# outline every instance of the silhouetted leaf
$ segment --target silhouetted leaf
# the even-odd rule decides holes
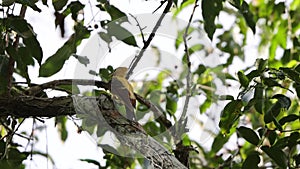
[[[209,38],[212,40],[214,34],[216,29],[215,20],[215,19],[219,14],[223,7],[222,0],[203,0],[201,5],[202,9],[202,14],[204,21],[204,29],[207,33]]]
[[[207,109],[211,106],[212,102],[212,100],[208,99],[206,99],[203,104],[200,105],[200,113],[205,113]]]
[[[41,66],[39,72],[39,76],[44,77],[48,77],[58,72],[63,66],[66,60],[71,56],[76,53],[77,49],[75,48],[81,43],[82,39],[88,38],[90,34],[90,31],[85,28],[84,26],[80,25],[76,25],[75,28],[75,32],[63,46],[59,49],[58,49],[56,53],[48,58]]]
[[[243,106],[242,101],[240,100],[234,100],[230,102],[224,107],[224,108],[222,112],[221,118],[219,123],[219,127],[220,127],[222,132],[228,134],[234,125],[236,125],[240,116],[241,116],[241,109]]]
[[[254,106],[257,112],[261,114],[263,113],[264,104],[263,93],[263,89],[264,91],[262,84],[258,83],[255,87],[254,96],[255,101],[255,105]]]
[[[63,7],[67,4],[68,0],[52,0],[52,4],[54,7],[55,11],[61,11],[59,10],[63,9]]]
[[[273,99],[276,98],[277,100],[278,101],[274,104],[272,106],[269,110],[265,113],[264,118],[265,123],[271,123],[269,122],[273,121],[277,124],[274,125],[279,125],[281,126],[275,119],[283,109],[287,109],[289,108],[291,104],[291,100],[287,97],[281,94],[277,94],[272,97]]]
[[[275,163],[279,166],[283,168],[286,168],[287,166],[287,158],[285,154],[282,150],[278,148],[273,146],[274,147],[262,146],[261,148],[270,158],[274,160]]]
[[[251,29],[254,34],[255,34],[256,30],[255,25],[256,27],[256,24],[254,20],[254,17],[252,13],[249,8],[249,6],[247,2],[243,1],[242,3],[242,5],[240,0],[228,0],[231,5],[232,5],[239,10],[239,11],[243,16],[245,19],[247,24]]]
[[[72,1],[74,2],[71,2],[63,12],[63,15],[66,16],[70,14],[71,12],[71,18],[75,21],[77,21],[77,18],[80,11],[83,10],[84,6],[85,7],[81,2],[77,1]]]
[[[26,38],[28,38],[34,36],[35,34],[32,27],[26,20],[19,17],[13,16],[11,16],[6,19],[6,25],[13,30],[18,33],[21,37]]]
[[[99,167],[100,169],[101,166],[99,162],[95,160],[91,159],[80,159],[80,161],[86,162],[92,164],[93,164]]]
[[[2,94],[6,92],[7,90],[8,80],[7,82],[8,78],[7,79],[8,72],[7,72],[8,70],[8,64],[9,60],[7,56],[5,55],[0,55],[0,94]]]
[[[129,32],[129,31],[118,24],[114,22],[109,22],[111,23],[107,24],[107,32],[110,36],[114,36],[115,37],[119,40],[129,45],[136,46],[137,46],[136,40],[135,39],[131,32]]]
[[[242,169],[257,169],[259,168],[258,165],[260,162],[260,160],[259,153],[255,151],[256,152],[251,152],[247,154],[247,157],[244,162],[242,166]]]
[[[24,38],[23,41],[26,46],[27,50],[27,51],[30,55],[31,56],[36,59],[39,64],[40,65],[41,65],[43,54],[43,52],[39,42],[36,38],[36,36],[32,36],[28,38]]]
[[[73,55],[80,63],[86,66],[88,66],[86,65],[90,63],[89,60],[87,56]]]
[[[231,95],[220,95],[219,98],[219,100],[234,100],[234,97]]]
[[[117,20],[119,22],[124,22],[126,21],[127,23],[128,19],[125,13],[123,12],[119,9],[112,5],[110,5],[107,3],[105,3],[105,9],[109,14],[111,16],[111,20],[113,21]]]
[[[216,153],[221,149],[228,140],[229,138],[228,136],[224,136],[222,133],[219,133],[215,138],[212,145],[212,151]]]
[[[30,0],[16,0],[16,2],[26,6],[28,6],[34,10],[40,12],[41,12],[41,9],[38,8],[35,3],[38,1]]]
[[[297,120],[299,120],[300,118],[299,116],[294,114],[290,114],[290,115],[284,117],[279,120],[279,122],[282,126],[283,125],[286,123],[291,122]]]
[[[288,77],[297,83],[300,84],[300,73],[299,73],[293,69],[292,68],[288,68],[282,67],[279,69],[281,70],[286,74],[287,74]]]
[[[288,109],[291,105],[291,101],[290,98],[284,95],[280,94],[277,94],[273,96],[272,99],[275,99],[276,98],[280,104],[281,105],[281,109],[282,108]]]
[[[268,130],[267,136],[269,140],[271,146],[272,145],[275,143],[277,136],[277,134],[275,130]]]
[[[67,118],[63,116],[58,116],[60,117],[56,117],[55,120],[55,124],[57,127],[58,131],[60,134],[61,141],[65,142],[68,136],[68,131],[66,127],[67,119]]]
[[[245,74],[241,71],[238,72],[238,77],[241,85],[242,87],[247,88],[249,84],[249,80]]]
[[[172,115],[174,115],[177,109],[177,100],[178,100],[177,96],[173,94],[167,93],[166,98],[166,109],[168,112],[169,113]]]
[[[237,132],[246,140],[252,144],[254,145],[258,145],[259,143],[259,138],[255,132],[251,129],[246,127],[240,126],[242,127],[237,128]]]

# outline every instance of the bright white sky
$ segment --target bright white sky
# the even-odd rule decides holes
[[[69,133],[68,140],[64,143],[62,143],[59,138],[53,120],[46,120],[45,124],[37,122],[36,126],[45,127],[47,130],[35,131],[35,134],[39,139],[38,143],[34,143],[34,150],[38,150],[49,154],[55,160],[55,167],[43,157],[34,156],[32,161],[28,160],[27,159],[28,169],[57,168],[58,169],[79,169],[83,168],[88,169],[94,169],[97,167],[94,165],[79,161],[79,159],[85,158],[100,161],[101,157],[100,151],[98,151],[93,138],[89,136],[85,133],[77,134],[77,129],[73,123],[69,122],[67,126]],[[38,14],[30,9],[29,8],[26,14],[26,18],[33,27],[37,35],[39,41],[43,49],[45,62],[47,56],[54,54],[57,49],[63,45],[67,38],[63,39],[60,37],[60,33],[58,29],[55,29],[54,20],[54,10],[50,3],[49,8],[44,6],[39,1],[38,7],[42,9],[42,12]],[[115,5],[125,12],[129,11],[132,15],[148,13],[150,14],[160,5],[160,0],[153,1],[135,0],[127,1],[129,0],[111,0],[111,4]],[[72,78],[79,78],[78,74],[74,74],[77,68],[76,61],[72,56],[61,71],[50,78],[38,78],[38,67],[29,68],[29,72],[33,83],[42,83],[57,79]],[[157,44],[167,52],[174,54],[174,47],[168,48],[174,44],[171,39],[175,37],[161,37],[161,39],[154,39],[153,44]],[[122,55],[132,55],[137,49],[130,49],[126,50],[129,54],[124,53],[123,45],[118,45],[113,48],[113,53],[107,56],[111,60],[108,56],[112,57]],[[87,55],[97,53],[98,49],[94,50],[90,50],[90,46],[86,45],[88,41],[83,41],[83,45],[79,46],[79,54]],[[195,139],[203,143],[207,143],[207,140],[203,141],[203,138],[207,138],[209,136],[198,133],[200,128],[196,128],[198,121],[194,121],[192,126],[195,131],[193,135]],[[72,34],[72,22],[69,18],[66,23],[66,38]],[[95,8],[91,9],[89,8],[85,10],[85,17],[88,18],[92,18],[92,12],[94,15],[99,11]],[[31,131],[32,121],[28,120],[27,122],[19,131],[25,130],[29,132]],[[199,101],[194,99],[193,98],[191,106],[193,105],[191,109],[198,109]],[[123,63],[114,60],[115,63],[108,62],[101,65],[96,65],[97,67],[109,64],[113,64],[117,65]],[[188,19],[190,12],[178,15],[181,18]],[[224,16],[228,19],[226,25],[230,25],[232,22],[229,16]],[[254,57],[249,57],[251,65],[256,58]],[[212,121],[207,121],[206,124],[215,125]],[[57,96],[58,92],[52,92],[52,96]],[[165,46],[161,45],[161,40],[164,39]],[[26,141],[21,139],[17,141],[22,141],[26,146]],[[212,63],[216,60],[205,60]],[[232,71],[240,69],[240,67],[236,67]],[[200,13],[200,8],[198,8],[196,12]],[[95,20],[100,19],[98,14]],[[26,149],[30,151],[30,146]],[[85,20],[89,23],[90,19]],[[237,60],[237,63],[243,63]],[[89,1],[81,1],[85,3]],[[96,2],[91,1],[92,4]],[[80,78],[87,78],[85,76]],[[227,88],[223,91],[226,92]],[[213,110],[218,108],[212,108]]]

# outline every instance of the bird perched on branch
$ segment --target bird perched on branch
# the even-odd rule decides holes
[[[128,68],[124,67],[118,67],[114,72],[112,78],[110,88],[111,88],[111,92],[116,98],[115,102],[121,102],[125,107],[126,111],[126,115],[129,120],[136,120],[134,112],[136,105],[136,97],[135,97],[133,89],[131,85],[126,78],[126,73],[127,75]]]

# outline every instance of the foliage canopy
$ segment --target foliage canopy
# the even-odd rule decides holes
[[[40,155],[51,159],[48,154],[37,151],[25,151],[23,145],[19,144],[16,137],[27,139],[28,143],[34,143],[34,133],[23,133],[18,130],[25,120],[32,119],[44,122],[44,117],[54,117],[62,142],[69,138],[66,126],[69,116],[76,125],[74,117],[82,119],[78,126],[79,133],[83,130],[100,138],[108,131],[98,121],[83,113],[72,114],[68,106],[71,105],[69,96],[79,93],[79,85],[92,85],[87,81],[77,81],[59,80],[41,84],[33,84],[28,67],[34,66],[39,68],[39,76],[49,78],[61,70],[72,56],[85,66],[91,63],[88,57],[78,55],[77,47],[95,32],[106,44],[110,51],[114,51],[113,41],[116,40],[138,51],[136,57],[144,57],[144,51],[150,49],[156,52],[157,58],[163,58],[161,47],[150,44],[167,13],[174,18],[187,13],[185,20],[187,24],[182,30],[178,30],[173,46],[176,51],[184,50],[183,56],[178,56],[184,68],[180,70],[178,78],[170,80],[166,70],[159,72],[156,76],[149,79],[145,77],[136,84],[135,91],[139,101],[136,117],[141,124],[120,119],[117,114],[112,115],[118,125],[122,122],[125,130],[131,129],[155,138],[170,153],[163,156],[174,157],[188,168],[287,168],[300,168],[299,144],[300,140],[300,101],[300,1],[246,0],[165,0],[157,3],[157,12],[162,14],[149,35],[142,32],[149,25],[140,25],[138,18],[123,9],[114,1],[98,0],[92,3],[90,1],[46,0],[39,1],[31,0],[3,0],[0,9],[1,16],[0,21],[1,40],[0,47],[0,168],[12,169],[25,168],[24,161],[32,155]],[[61,31],[61,37],[65,36],[66,19],[73,20],[73,32],[59,49],[52,56],[44,56],[42,48],[34,30],[39,29],[32,26],[26,18],[26,10],[34,10],[37,16],[46,7],[54,13],[53,23]],[[81,161],[93,164],[101,168],[133,168],[140,166],[152,165],[158,168],[163,165],[150,160],[152,164],[147,163],[149,158],[131,158],[112,153],[133,149],[130,145],[115,147],[107,145],[98,145],[103,149],[105,166],[101,166],[99,161],[82,157]],[[110,97],[108,85],[115,67],[109,66],[88,72],[102,81],[94,82],[95,89],[82,93],[86,98],[105,96]],[[198,125],[213,137],[209,148],[193,138],[200,137],[199,133],[188,133],[189,118],[186,114],[191,114]],[[200,52],[205,53],[205,58],[213,57],[211,53],[217,53],[222,63],[212,66],[192,61]],[[84,15],[84,9],[94,6],[100,14],[109,18],[90,21]],[[190,46],[188,42],[193,35],[202,36],[203,30],[211,42],[212,46],[207,46],[199,42]],[[132,17],[141,33],[137,36],[124,26]],[[51,98],[44,89],[51,89],[65,92],[67,96]],[[205,128],[206,122],[195,117],[207,118],[215,124],[218,128]],[[42,110],[51,112],[51,106],[61,108],[57,114],[39,114]],[[230,92],[218,93],[220,85]],[[149,118],[150,112],[161,112],[160,117],[153,115]],[[197,108],[190,109],[195,106],[189,100],[197,100]],[[95,107],[79,104],[81,109],[86,106],[88,110]],[[223,105],[216,113],[214,106]],[[155,137],[165,132],[169,133],[159,137]],[[44,105],[51,101],[50,108]],[[232,20],[232,24],[227,23],[227,19]],[[240,63],[248,66],[240,68]],[[15,79],[23,79],[23,83]],[[121,106],[117,110],[122,113]],[[182,115],[178,119],[178,112]],[[133,63],[131,69],[135,69]]]

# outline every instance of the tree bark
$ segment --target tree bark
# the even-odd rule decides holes
[[[77,115],[81,117],[87,116],[98,121],[97,124],[102,125],[104,120],[109,127],[109,128],[117,137],[122,145],[127,146],[138,152],[150,161],[154,168],[163,168],[182,169],[186,167],[177,160],[175,156],[159,143],[147,134],[139,123],[127,119],[118,112],[115,107],[113,102],[109,96],[105,94],[102,94],[98,97],[74,96],[68,96],[49,98],[42,98],[31,96],[21,96],[8,98],[4,97],[0,97],[0,117],[11,116],[22,118],[35,117],[51,117],[73,115]]]

